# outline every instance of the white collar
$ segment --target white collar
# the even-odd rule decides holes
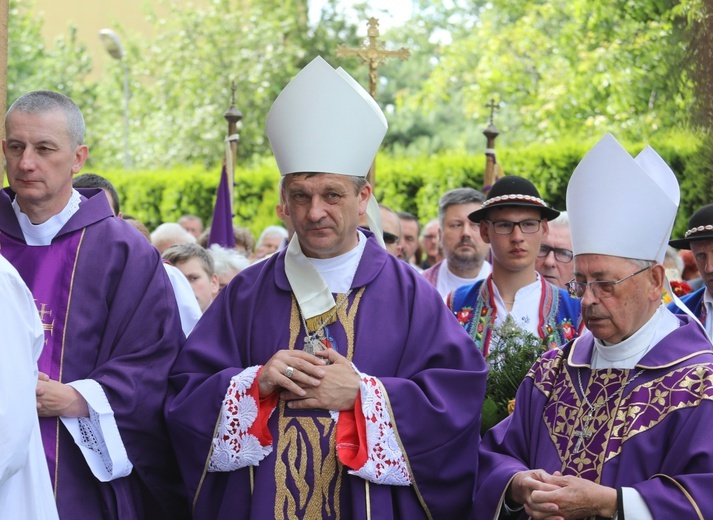
[[[592,356],[592,368],[625,368],[632,369],[660,340],[678,327],[679,323],[677,318],[665,308],[662,304],[649,320],[638,330],[628,338],[616,344],[608,344],[596,338],[594,342],[594,350]]]
[[[515,323],[523,330],[539,336],[538,328],[542,302],[541,294],[542,284],[540,276],[536,271],[536,277],[535,281],[521,288],[516,291],[512,306],[512,310],[509,311],[494,281],[492,282],[493,295],[496,311],[495,327],[501,326],[510,314]]]
[[[357,230],[358,236],[358,243],[351,251],[332,259],[328,259],[325,263],[306,257],[302,251],[296,233],[292,238],[285,254],[285,272],[293,292],[302,312],[304,318],[307,319],[327,313],[336,305],[330,288],[320,273],[321,268],[325,273],[332,270],[336,263],[343,262],[346,256],[347,261],[357,259],[348,281],[350,287],[360,259],[366,244],[366,238],[364,234]],[[342,276],[334,279],[341,278],[341,282],[346,282],[347,277]]]
[[[73,215],[78,211],[81,200],[79,192],[74,189],[66,206],[57,214],[51,217],[45,222],[36,225],[32,223],[27,215],[21,211],[16,198],[12,201],[12,206],[26,242],[30,246],[43,246],[50,245],[53,239]]]
[[[351,287],[355,274],[366,245],[366,236],[360,231],[358,231],[359,239],[357,246],[347,252],[332,258],[321,259],[317,258],[308,258],[327,285],[331,293],[346,293]]]

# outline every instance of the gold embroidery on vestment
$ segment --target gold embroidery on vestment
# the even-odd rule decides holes
[[[336,452],[336,423],[328,416],[317,417],[298,416],[299,410],[290,410],[284,401],[280,401],[276,410],[278,421],[275,458],[275,475],[276,495],[274,511],[275,518],[304,519],[320,520],[326,516],[341,518],[341,491],[345,482],[346,468],[339,462]],[[356,292],[352,303],[339,308],[335,317],[344,330],[347,341],[345,357],[351,361],[354,353],[355,337],[355,320],[364,287]],[[290,316],[288,349],[295,349],[301,332],[301,324],[299,308],[293,295]],[[285,482],[294,482],[297,496],[286,486]]]
[[[639,434],[650,430],[659,424],[670,414],[680,410],[698,406],[703,400],[713,400],[713,374],[707,364],[684,366],[666,373],[655,379],[639,384],[597,412],[590,425],[592,436],[590,443],[580,453],[573,453],[574,433],[582,429],[585,414],[583,403],[575,389],[575,383],[565,368],[557,369],[559,356],[553,360],[542,360],[528,376],[533,378],[535,386],[547,396],[548,403],[543,411],[556,407],[545,424],[562,462],[561,470],[577,476],[588,474],[588,479],[598,483],[605,464],[620,454],[624,444]],[[593,371],[585,391],[590,392],[596,382],[597,393],[589,397],[591,402],[600,402],[627,381],[630,370],[603,370]]]

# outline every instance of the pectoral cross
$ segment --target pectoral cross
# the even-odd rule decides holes
[[[591,409],[587,415],[583,420],[583,424],[581,430],[575,431],[574,436],[579,438],[577,442],[574,449],[574,453],[578,453],[581,449],[582,444],[585,439],[588,440],[592,437],[592,433],[589,430],[590,423],[593,418],[593,411],[595,411]]]
[[[313,355],[317,352],[324,350],[326,348],[322,342],[315,336],[308,334],[304,338],[304,344],[303,351]]]

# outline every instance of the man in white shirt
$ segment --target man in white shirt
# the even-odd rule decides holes
[[[439,241],[443,249],[444,259],[423,272],[423,276],[436,287],[439,293],[444,298],[451,292],[461,286],[471,284],[486,277],[491,271],[491,265],[486,259],[490,248],[481,238],[478,223],[473,222],[467,217],[473,212],[480,209],[485,198],[481,192],[471,188],[458,188],[445,193],[439,200]]]
[[[519,328],[540,338],[548,348],[556,348],[577,335],[580,323],[580,304],[563,289],[554,286],[536,272],[535,263],[540,250],[541,242],[548,232],[548,221],[557,217],[560,213],[548,206],[530,180],[515,176],[503,176],[493,185],[483,206],[469,215],[471,221],[479,223],[479,231],[484,242],[490,244],[492,255],[492,273],[484,279],[456,289],[447,298],[448,305],[482,351],[487,357],[492,341],[497,338],[497,331],[509,317]]]

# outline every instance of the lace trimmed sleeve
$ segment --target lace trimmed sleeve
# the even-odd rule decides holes
[[[218,426],[212,442],[212,451],[208,467],[208,472],[227,472],[250,466],[257,466],[272,450],[272,440],[263,425],[275,409],[277,399],[260,400],[256,379],[261,366],[253,366],[232,377],[221,407]]]

